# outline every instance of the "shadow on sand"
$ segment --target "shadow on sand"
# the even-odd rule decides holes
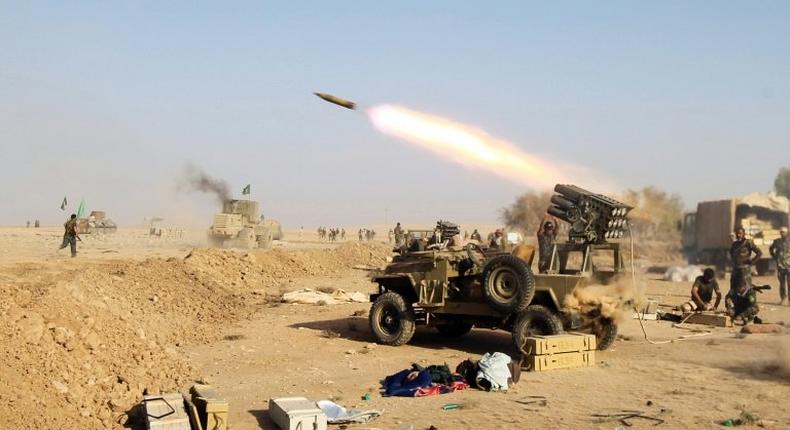
[[[423,326],[418,328],[409,345],[436,350],[448,349],[459,350],[471,354],[481,355],[487,352],[500,351],[515,357],[517,352],[513,345],[510,333],[502,330],[476,329],[462,337],[449,337],[441,335],[433,328]],[[359,342],[370,343],[375,341],[369,327],[367,318],[351,316],[337,319],[303,322],[290,325],[289,328],[305,328],[322,331],[326,330],[339,334],[341,338]]]
[[[260,428],[265,429],[270,429],[275,430],[280,428],[272,421],[269,415],[269,411],[267,410],[257,409],[259,410],[248,410],[248,412],[255,417]]]

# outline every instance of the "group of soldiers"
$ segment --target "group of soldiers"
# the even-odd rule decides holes
[[[344,228],[332,228],[328,229],[325,227],[318,227],[317,232],[320,240],[327,240],[331,242],[339,240],[345,240],[346,232]],[[301,235],[301,229],[300,231],[300,237]]]
[[[374,240],[376,234],[375,230],[371,229],[367,229],[361,228],[358,231],[358,240],[361,241],[365,240],[370,241]]]
[[[725,298],[725,307],[728,314],[735,320],[740,320],[744,323],[755,322],[761,322],[758,316],[759,310],[756,293],[763,287],[753,286],[751,276],[752,267],[762,256],[762,251],[746,236],[744,228],[738,227],[734,230],[735,238],[730,248],[729,254],[732,264],[732,271],[730,279],[730,288]],[[717,309],[722,299],[722,295],[713,269],[708,268],[699,276],[695,279],[691,291],[691,300],[682,306],[683,311],[712,311]],[[777,267],[781,305],[788,306],[790,297],[790,237],[787,226],[780,229],[780,238],[774,240],[769,249]]]

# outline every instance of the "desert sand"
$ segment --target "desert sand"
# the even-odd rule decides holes
[[[467,357],[478,358],[485,352],[501,351],[516,356],[508,332],[476,329],[464,338],[447,339],[423,327],[408,346],[392,347],[374,344],[367,323],[368,304],[309,305],[280,303],[282,293],[303,288],[371,293],[376,289],[360,266],[383,267],[390,250],[385,243],[322,243],[311,230],[299,241],[296,232],[287,232],[288,242],[277,243],[273,250],[222,250],[205,248],[202,230],[187,231],[182,237],[150,238],[144,229],[123,229],[114,235],[84,236],[77,259],[69,258],[67,250],[57,251],[62,228],[34,228],[0,227],[0,322],[3,331],[0,370],[0,428],[79,429],[123,428],[128,412],[141,400],[144,389],[151,393],[186,391],[196,381],[209,382],[225,395],[230,405],[230,423],[232,430],[275,428],[267,415],[268,398],[299,395],[315,399],[331,399],[347,407],[384,410],[377,420],[350,428],[400,429],[412,424],[415,429],[503,428],[514,427],[615,429],[621,422],[599,422],[591,415],[622,410],[638,410],[666,421],[656,428],[717,428],[720,420],[737,417],[743,410],[761,417],[763,425],[779,429],[790,427],[790,336],[785,333],[740,335],[740,327],[681,329],[666,321],[645,321],[645,330],[655,345],[645,340],[637,320],[626,318],[620,324],[620,337],[613,348],[596,354],[596,367],[522,374],[521,381],[505,393],[490,393],[472,389],[428,398],[389,398],[379,395],[379,380],[415,363],[456,365]],[[669,305],[685,302],[691,284],[663,282],[658,274],[641,273],[645,296]],[[759,297],[762,317],[768,322],[790,322],[790,307],[780,307],[775,277],[761,277],[754,280],[775,287]],[[545,396],[546,405],[522,405],[527,396]],[[653,421],[632,419],[633,428],[653,428]],[[460,403],[461,409],[442,411],[446,403]]]

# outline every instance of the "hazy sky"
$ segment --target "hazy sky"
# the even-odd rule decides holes
[[[394,103],[479,127],[534,154],[586,166],[611,177],[622,189],[652,185],[681,195],[690,207],[699,200],[770,190],[777,170],[790,162],[790,2],[703,1],[601,2],[316,1],[312,2],[0,2],[0,224],[18,224],[30,219],[61,223],[60,200],[67,194],[73,210],[82,196],[90,209],[103,209],[121,223],[139,223],[146,215],[209,224],[214,202],[210,196],[174,191],[182,166],[191,162],[228,181],[237,194],[248,182],[267,215],[282,219],[286,227],[383,222],[386,207],[391,221],[426,222],[441,218],[465,222],[489,222],[525,188],[479,171],[471,171],[375,131],[363,115],[321,102],[312,91],[330,92],[367,105]]]

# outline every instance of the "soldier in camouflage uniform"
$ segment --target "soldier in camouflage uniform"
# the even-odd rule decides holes
[[[72,258],[76,257],[77,253],[77,247],[76,243],[79,238],[77,231],[77,218],[76,214],[72,214],[70,218],[64,225],[65,233],[64,231],[63,241],[59,249],[63,249],[70,246],[71,254]]]
[[[745,237],[745,230],[741,227],[736,227],[735,232],[736,239],[732,244],[729,252],[733,268],[730,281],[730,293],[738,289],[745,283],[751,288],[751,267],[762,255],[762,251],[754,244],[752,240]]]
[[[769,251],[776,262],[779,281],[779,287],[781,304],[786,306],[790,304],[790,237],[787,227],[782,227],[780,231],[781,237],[773,241]]]
[[[395,243],[396,247],[400,247],[400,246],[404,245],[405,240],[405,236],[403,228],[401,226],[400,222],[397,222],[393,232],[395,239]]]
[[[538,241],[539,261],[538,265],[539,273],[545,273],[550,269],[554,245],[557,235],[557,229],[555,223],[549,219],[542,224],[542,229],[538,232],[537,237]]]
[[[754,321],[760,324],[761,320],[756,316],[759,312],[759,307],[757,303],[756,291],[749,282],[738,280],[737,282],[739,286],[728,293],[725,302],[727,312],[733,320],[740,318],[744,324]],[[741,275],[734,275],[738,277]]]

